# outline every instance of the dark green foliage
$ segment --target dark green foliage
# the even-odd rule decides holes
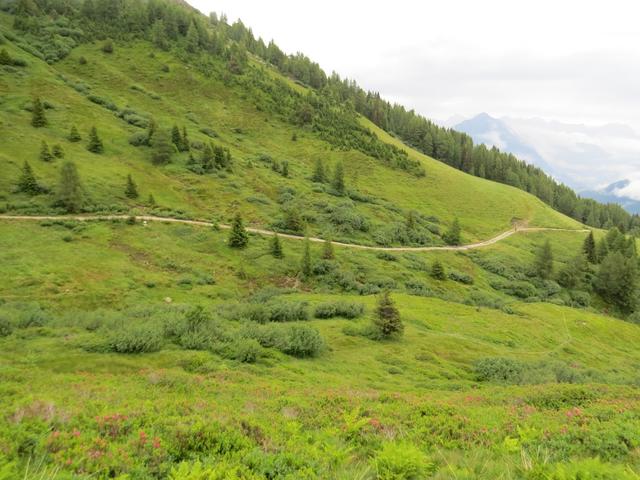
[[[286,331],[286,336],[280,341],[279,348],[283,353],[300,358],[313,357],[320,353],[325,347],[325,343],[318,331],[310,327],[302,325],[292,325]]]
[[[172,126],[171,135],[171,140],[175,147],[180,151],[182,147],[183,143],[183,139],[181,135],[180,131],[177,125]]]
[[[271,255],[275,258],[280,259],[284,258],[284,255],[281,242],[279,237],[277,233],[275,234],[274,234],[271,240],[270,251]]]
[[[17,186],[17,191],[31,195],[36,195],[42,192],[42,188],[38,183],[34,173],[31,167],[28,162],[25,162],[23,166],[22,170]]]
[[[109,39],[105,41],[101,49],[102,49],[103,52],[109,54],[113,53],[114,49],[113,42]]]
[[[523,377],[524,369],[523,365],[518,361],[506,358],[498,357],[483,359],[477,362],[474,367],[476,379],[481,382],[492,382],[512,384],[517,384],[521,382]]]
[[[60,159],[64,158],[65,157],[65,153],[61,145],[57,144],[55,144],[52,149],[52,153],[53,157]]]
[[[314,170],[311,178],[313,182],[323,183],[326,181],[326,177],[324,165],[322,159],[317,159],[314,166]]]
[[[305,228],[305,224],[299,211],[299,209],[294,206],[291,206],[284,211],[283,220],[275,226],[287,232],[294,233],[299,233],[303,232]]]
[[[125,190],[125,194],[128,198],[132,199],[135,199],[139,197],[139,192],[138,194],[137,186],[131,175],[130,174],[127,176],[127,180]]]
[[[593,233],[593,231],[590,231],[589,234],[585,240],[583,246],[583,253],[585,254],[586,258],[589,263],[593,264],[597,263],[597,258],[596,245]]]
[[[443,238],[447,244],[452,245],[461,245],[461,229],[459,221],[457,217],[456,217],[450,228]]]
[[[33,102],[32,114],[31,125],[37,128],[45,127],[48,123],[45,114],[44,106],[39,97],[36,97]]]
[[[373,326],[379,337],[384,339],[394,337],[401,336],[404,331],[404,325],[400,317],[400,313],[388,290],[384,290],[379,296],[373,320]]]
[[[56,191],[56,197],[54,205],[62,208],[68,213],[76,213],[82,210],[85,202],[85,198],[84,193],[76,167],[74,163],[69,161],[63,164],[61,171],[60,178]]]
[[[437,280],[445,280],[446,278],[446,273],[445,269],[443,265],[439,260],[435,260],[433,264],[432,265],[430,273],[431,277]]]
[[[152,151],[151,156],[152,163],[155,165],[165,165],[171,162],[175,149],[172,143],[168,132],[161,129],[153,133],[151,140]]]
[[[8,319],[4,317],[0,317],[0,338],[1,338],[9,336],[13,332],[14,328],[12,324]]]
[[[359,318],[364,312],[364,304],[342,301],[338,301],[334,302],[327,302],[317,305],[314,310],[314,318],[325,319],[339,317],[350,319]]]
[[[228,245],[233,248],[242,249],[246,247],[249,241],[249,237],[247,232],[244,226],[242,218],[239,212],[234,217],[232,224],[228,240]]]
[[[304,244],[303,254],[300,267],[300,271],[303,278],[307,279],[312,275],[313,269],[311,257],[310,245],[310,241],[308,237],[305,237]]]
[[[586,281],[586,277],[589,270],[586,253],[580,253],[563,267],[558,274],[558,283],[566,288],[573,289],[582,287]]]
[[[155,325],[150,323],[146,324],[132,323],[114,332],[110,336],[107,341],[107,350],[117,353],[132,354],[148,353],[157,351],[161,349],[163,342],[163,331]]]
[[[77,129],[75,125],[73,125],[70,130],[69,134],[67,138],[69,141],[74,143],[82,140],[82,138]]]
[[[147,201],[147,205],[151,207],[153,207],[157,205],[154,196],[151,194],[149,194]]]
[[[637,260],[635,257],[631,258],[625,257],[620,251],[615,251],[610,253],[602,260],[594,282],[595,289],[608,301],[615,305],[623,312],[627,313],[633,311],[636,305],[637,301],[636,287],[637,283]]]
[[[338,162],[335,167],[334,173],[331,185],[336,192],[341,195],[345,193],[344,169],[342,163],[343,162]]]
[[[53,156],[50,151],[49,147],[46,141],[43,140],[41,144],[40,154],[39,155],[39,159],[44,162],[48,162],[52,161],[54,157]]]
[[[467,285],[471,285],[475,282],[474,281],[473,277],[467,274],[455,270],[451,270],[448,275],[449,279]]]
[[[9,54],[6,49],[0,49],[0,65],[3,65],[19,67],[24,67],[28,65],[24,60],[20,59],[12,58]]]
[[[281,175],[286,178],[290,177],[289,176],[289,164],[287,160],[283,161],[281,169]]]
[[[535,274],[542,279],[546,279],[550,278],[553,272],[553,254],[551,244],[549,240],[546,240],[538,249],[533,266]]]
[[[326,239],[324,242],[323,247],[322,257],[320,257],[324,260],[333,260],[335,257],[334,249],[333,244],[330,239]]]
[[[95,126],[91,128],[89,135],[89,141],[87,146],[87,150],[91,152],[96,154],[100,154],[104,152],[104,147],[102,141],[99,137]]]

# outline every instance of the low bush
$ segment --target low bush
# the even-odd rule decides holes
[[[117,353],[128,353],[133,354],[153,352],[160,350],[163,342],[163,332],[157,325],[150,323],[143,323],[141,324],[131,324],[113,332],[110,334],[106,344],[107,350]]]
[[[524,367],[521,362],[507,358],[496,357],[482,359],[475,363],[474,368],[476,379],[481,382],[491,382],[511,384],[516,384],[521,383],[524,371]]]
[[[373,466],[377,480],[421,480],[428,477],[435,472],[435,466],[419,448],[412,444],[401,442],[396,443],[388,442],[383,445],[381,450],[377,453],[373,459]]]
[[[317,305],[314,310],[314,318],[325,319],[337,317],[352,319],[360,317],[364,312],[364,304],[342,301],[337,301],[333,302],[327,302]]]
[[[13,331],[13,326],[11,322],[6,318],[2,317],[0,317],[0,337],[6,337],[10,335]]]
[[[463,284],[470,285],[474,283],[474,281],[473,277],[469,275],[455,270],[451,270],[448,275],[451,280],[458,282]]]
[[[286,331],[281,343],[278,347],[282,352],[299,358],[312,357],[320,353],[325,347],[325,343],[318,331],[311,327],[298,325],[291,325]]]
[[[259,323],[276,322],[288,322],[309,320],[308,306],[306,302],[295,302],[273,301],[265,304],[255,304],[237,305],[233,306],[225,312],[228,317],[235,320],[248,320]]]

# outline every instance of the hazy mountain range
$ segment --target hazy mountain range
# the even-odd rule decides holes
[[[567,184],[584,196],[604,202],[617,202],[633,213],[640,213],[640,136],[631,127],[621,124],[609,124],[597,126],[564,123],[533,118],[492,117],[486,113],[464,120],[454,117],[445,123],[454,129],[468,133],[475,142],[495,146],[539,167],[558,180]]]

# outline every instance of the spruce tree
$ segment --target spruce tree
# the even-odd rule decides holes
[[[73,125],[70,130],[70,132],[67,138],[70,142],[74,143],[78,142],[82,140],[82,138],[77,129],[75,125]]]
[[[434,279],[441,280],[445,280],[446,278],[446,272],[444,267],[442,263],[438,260],[436,260],[433,264],[431,270],[431,275]]]
[[[604,299],[613,304],[623,312],[628,313],[635,309],[637,301],[636,289],[637,281],[637,259],[633,258],[626,258],[621,252],[615,251],[606,255],[601,261],[601,265],[594,281],[594,287],[601,294]]]
[[[344,194],[345,190],[344,174],[344,170],[342,162],[338,162],[335,167],[333,179],[332,181],[332,185],[336,192],[340,194]]]
[[[102,142],[98,135],[97,129],[94,125],[90,130],[89,137],[89,142],[87,146],[87,150],[91,152],[96,154],[100,154],[104,152],[104,147]]]
[[[322,160],[321,159],[317,159],[315,163],[314,169],[312,177],[312,181],[319,183],[323,183],[326,181],[326,177],[324,165]]]
[[[31,122],[32,126],[38,128],[46,126],[48,122],[45,115],[45,111],[44,106],[39,97],[36,97],[33,102],[32,114],[32,118]]]
[[[24,193],[31,195],[36,195],[42,192],[42,190],[38,183],[34,173],[29,163],[25,161],[22,170],[17,186],[18,191]]]
[[[183,140],[179,129],[177,125],[172,126],[171,135],[171,140],[172,142],[179,151],[182,149]]]
[[[383,339],[400,336],[404,330],[404,326],[399,311],[390,295],[390,291],[386,290],[381,293],[378,299],[373,322],[374,327],[378,336]]]
[[[186,127],[183,126],[182,133],[182,146],[181,151],[189,151],[190,149],[190,143],[189,141],[187,132]]]
[[[242,249],[246,247],[248,243],[249,239],[248,234],[243,224],[243,221],[240,213],[237,213],[234,218],[232,224],[229,236],[228,242],[229,246],[233,248]]]
[[[83,190],[77,170],[76,166],[73,162],[67,161],[62,167],[59,183],[56,192],[56,197],[54,205],[61,207],[68,213],[76,213],[81,210],[85,202]]]
[[[325,260],[333,260],[335,257],[334,249],[332,241],[328,239],[326,239],[324,243],[323,248],[322,258]]]
[[[460,245],[461,241],[461,230],[459,221],[457,217],[456,217],[449,230],[445,235],[445,241],[450,245]]]
[[[280,239],[277,233],[275,233],[272,238],[270,252],[273,257],[278,259],[282,259],[284,256]]]
[[[65,153],[61,145],[59,144],[55,144],[52,149],[52,155],[56,158],[61,159],[65,157]]]
[[[152,207],[156,206],[156,202],[154,196],[151,194],[149,194],[147,201],[148,206]]]
[[[127,176],[127,180],[125,190],[125,194],[128,198],[132,199],[135,199],[139,197],[139,192],[138,194],[137,186],[131,175],[130,174]]]
[[[39,153],[39,158],[41,161],[48,162],[52,161],[54,157],[53,156],[50,151],[47,142],[43,140],[41,144],[40,155]]]
[[[537,276],[543,279],[549,279],[553,272],[553,257],[552,248],[549,240],[546,240],[542,246],[540,246],[536,255],[534,262],[534,270]]]
[[[583,251],[587,258],[588,262],[593,264],[597,263],[597,258],[596,245],[593,233],[593,231],[590,231],[589,234],[585,240],[583,246]]]
[[[609,251],[606,240],[602,238],[597,242],[596,247],[596,252],[597,262],[599,263],[608,255]]]
[[[283,161],[282,168],[281,172],[282,176],[286,178],[289,177],[289,165],[287,160]]]
[[[153,164],[158,165],[164,165],[170,163],[173,154],[175,150],[168,133],[163,130],[159,130],[153,135],[152,146],[152,154],[151,159]]]
[[[303,254],[301,262],[301,271],[302,277],[306,279],[310,277],[312,273],[312,263],[311,256],[310,241],[308,236],[305,236]]]
[[[153,142],[153,138],[156,132],[157,128],[157,124],[153,118],[149,119],[149,124],[147,129],[146,144],[146,145],[150,146]]]
[[[564,287],[570,289],[580,288],[586,281],[586,275],[588,271],[588,264],[586,255],[584,253],[580,253],[563,267],[558,274],[558,283]]]

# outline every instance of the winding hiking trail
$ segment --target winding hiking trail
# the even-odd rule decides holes
[[[545,227],[522,227],[517,226],[487,240],[470,244],[455,246],[394,247],[371,246],[332,241],[336,246],[363,250],[382,251],[412,252],[435,251],[463,251],[475,249],[491,245],[507,238],[517,233],[548,231],[581,232],[589,232],[589,229],[569,229]],[[72,216],[68,215],[56,216],[0,215],[0,220],[25,221],[71,220],[76,221],[125,220],[131,218],[131,215],[116,215]],[[152,222],[174,223],[210,227],[216,226],[222,229],[230,229],[231,225],[223,224],[215,224],[211,222],[203,221],[144,215],[135,215],[136,220]],[[297,240],[304,240],[306,237],[276,232],[269,230],[251,227],[246,227],[247,232],[270,236],[276,233],[282,238]],[[325,243],[325,238],[309,237],[310,242]]]

